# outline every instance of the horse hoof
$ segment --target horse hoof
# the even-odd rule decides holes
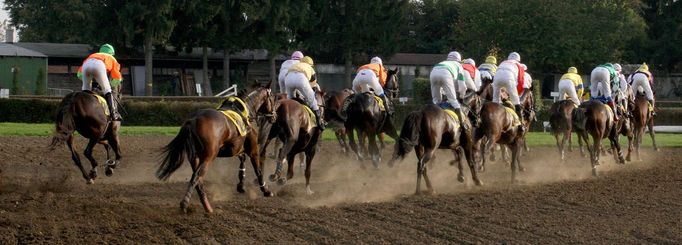
[[[87,179],[86,182],[88,185],[94,184],[94,180],[92,179]]]
[[[92,170],[89,175],[90,178],[94,180],[95,179],[97,178],[97,172],[94,170]]]
[[[594,168],[592,170],[592,175],[593,177],[597,177],[598,175],[597,170],[598,169]]]
[[[285,178],[281,178],[277,180],[278,185],[282,186],[286,184],[287,180]]]
[[[478,180],[474,180],[475,185],[478,186],[482,186],[483,185],[482,181]]]
[[[240,193],[245,193],[245,189],[244,189],[243,185],[239,184],[238,186],[237,184],[237,191]]]
[[[275,182],[277,180],[277,176],[275,174],[271,174],[269,177],[269,179],[271,182]]]
[[[264,197],[273,197],[274,195],[272,192],[268,191],[264,191],[263,194]]]
[[[466,180],[465,179],[463,175],[458,175],[458,176],[457,180],[461,183],[462,183]]]
[[[524,167],[519,167],[519,171],[521,172],[525,172],[526,170],[526,168]]]
[[[309,188],[311,187],[307,187],[306,189],[306,193],[307,195],[311,195],[315,193]]]
[[[105,170],[105,175],[109,177],[111,177],[113,174],[113,169],[109,167],[106,167]]]
[[[629,156],[628,156],[624,159],[629,162],[631,161],[631,157]]]

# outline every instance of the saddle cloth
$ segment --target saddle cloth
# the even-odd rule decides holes
[[[247,126],[244,122],[243,118],[239,113],[232,110],[220,110],[226,117],[226,118],[234,124],[238,130],[240,136],[245,136],[248,130],[247,131]]]
[[[384,112],[385,111],[386,111],[384,103],[382,98],[372,93],[373,94],[371,94],[377,103],[379,107],[380,111]]]
[[[612,123],[614,119],[614,114],[613,110],[609,105],[605,105],[606,108],[608,113],[607,114],[608,118]]]
[[[309,117],[309,123],[310,121],[308,128],[305,129],[308,131],[312,129],[312,128],[317,127],[317,123],[315,114],[314,113],[309,106],[306,105],[302,103],[301,104],[307,113]]]
[[[100,104],[105,115],[109,116],[110,114],[110,112],[108,108],[106,100],[101,96],[91,91],[84,91],[87,92],[89,94],[93,95],[98,101]]]
[[[459,122],[459,118],[457,114],[453,110],[449,109],[443,109],[443,111],[453,119],[454,119],[455,129],[458,129],[460,127]]]
[[[506,114],[507,118],[512,122],[512,127],[516,127],[522,124],[515,110],[509,107],[505,106]]]

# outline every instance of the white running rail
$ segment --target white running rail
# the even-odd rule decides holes
[[[237,85],[235,84],[233,85],[219,93],[214,96],[216,97],[221,97],[236,96],[237,94]]]

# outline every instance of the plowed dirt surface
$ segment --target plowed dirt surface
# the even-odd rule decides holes
[[[682,244],[682,149],[669,148],[656,152],[644,148],[643,161],[617,165],[606,155],[597,178],[591,177],[589,163],[576,152],[569,153],[569,161],[560,164],[555,148],[533,148],[521,158],[527,170],[519,175],[520,183],[511,185],[510,168],[500,161],[488,164],[487,172],[480,174],[485,186],[479,187],[472,185],[469,172],[465,169],[466,183],[456,182],[457,168],[448,164],[452,157],[448,151],[440,152],[429,170],[436,194],[413,196],[416,183],[416,162],[413,153],[398,166],[389,169],[385,164],[375,171],[366,161],[367,169],[348,155],[340,153],[335,142],[324,142],[312,166],[312,195],[305,195],[303,175],[296,162],[296,175],[283,187],[268,183],[277,196],[265,198],[251,181],[254,177],[251,167],[247,167],[247,194],[236,193],[237,159],[219,159],[211,165],[206,180],[211,201],[215,210],[214,214],[206,215],[196,196],[192,196],[190,214],[180,213],[179,203],[185,191],[191,168],[186,164],[166,183],[154,178],[159,150],[172,137],[123,137],[124,160],[112,177],[105,177],[101,168],[94,185],[86,185],[64,146],[51,151],[47,147],[50,138],[32,137],[0,137],[0,244],[43,243],[91,244],[97,242],[118,244],[145,243],[383,243],[421,244],[440,243],[527,243],[540,244],[563,243],[626,244],[639,243]],[[267,158],[265,173],[270,174],[274,169],[274,160]],[[103,162],[105,157],[102,146],[97,146],[96,158]],[[384,163],[393,150],[384,149]],[[80,138],[77,142],[81,152],[85,142]]]

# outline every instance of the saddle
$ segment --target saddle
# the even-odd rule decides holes
[[[86,90],[82,92],[85,92],[91,95],[92,95],[97,99],[100,104],[105,115],[108,116],[110,115],[110,112],[108,108],[106,100],[101,96],[93,91]]]
[[[316,117],[315,113],[312,110],[303,99],[296,97],[297,98],[292,98],[292,100],[297,101],[304,109],[307,113],[309,117],[309,123],[310,121],[308,128],[306,128],[306,130],[310,130],[313,128],[318,126],[317,124]]]
[[[444,112],[454,120],[455,129],[458,129],[461,125],[458,123],[460,122],[458,114],[457,114],[449,103],[445,102],[442,102],[437,105],[444,111]]]
[[[245,136],[248,132],[248,128],[250,124],[248,117],[249,113],[245,102],[237,97],[231,96],[226,99],[223,104],[218,110],[225,115],[227,119],[233,123],[238,130],[240,136]]]

